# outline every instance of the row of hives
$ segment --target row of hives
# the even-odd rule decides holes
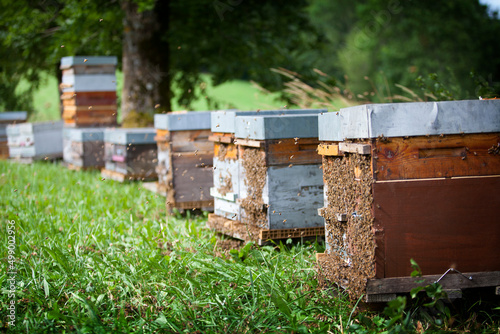
[[[500,286],[500,219],[495,209],[500,207],[500,197],[497,193],[500,183],[500,101],[454,101],[445,102],[368,105],[343,109],[329,114],[324,110],[227,111],[156,114],[155,129],[72,129],[74,142],[93,142],[81,145],[82,156],[99,155],[104,176],[121,180],[149,178],[158,175],[158,191],[165,194],[167,207],[180,209],[213,208],[214,213],[209,216],[208,226],[220,232],[240,239],[257,241],[325,235],[327,250],[318,259],[325,276],[348,290],[354,299],[365,293],[370,301],[384,300],[413,288],[410,259],[415,259],[429,282],[439,280],[448,289],[490,286]],[[96,159],[80,166],[97,166]]]

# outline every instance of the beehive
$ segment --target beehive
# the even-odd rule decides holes
[[[6,131],[8,139],[9,153],[10,158],[17,159],[23,162],[32,162],[33,160],[61,158],[63,153],[62,142],[62,134],[63,122],[60,121],[56,122],[23,123],[7,125]]]
[[[100,169],[104,167],[104,128],[64,128],[63,135],[63,159],[69,168],[77,169],[84,168],[82,169],[93,168]]]
[[[116,88],[116,80],[115,73],[117,61],[117,57],[81,57],[65,57],[61,58],[62,82],[60,86],[62,92],[61,99],[63,107],[63,112],[62,117],[67,126],[79,127],[102,126],[115,126],[117,121]]]
[[[415,285],[409,259],[415,259],[425,276],[425,284],[435,281],[452,268],[440,282],[446,290],[500,285],[500,221],[494,209],[500,207],[500,198],[497,194],[500,184],[500,101],[477,101],[432,102],[368,105],[343,109],[338,113],[330,113],[319,116],[319,152],[323,157],[325,192],[325,205],[320,211],[325,220],[327,251],[318,257],[322,270],[329,279],[348,289],[350,296],[357,299],[364,293],[369,301],[382,301],[394,298],[396,293],[409,292]]]
[[[109,128],[104,131],[105,161],[105,168],[101,172],[103,177],[112,179],[121,182],[135,180],[155,180],[157,176],[155,169],[157,158],[157,149],[155,139],[155,132],[154,128]]]
[[[210,188],[213,183],[212,161],[213,157],[213,143],[208,140],[211,133],[210,128],[210,112],[178,112],[174,113],[160,114],[155,115],[155,127],[157,132],[156,139],[158,147],[158,163],[157,167],[158,181],[158,192],[167,194],[167,208],[187,209],[200,208],[209,210],[213,209],[213,199],[210,195]]]
[[[215,214],[209,217],[209,226],[223,233],[245,240],[255,240],[261,243],[268,239],[278,239],[308,236],[323,234],[323,221],[314,215],[315,210],[314,203],[322,202],[322,180],[320,166],[321,158],[316,154],[317,136],[317,115],[327,110],[304,110],[286,111],[276,111],[256,112],[251,115],[237,112],[215,113],[211,119],[220,133],[213,135],[216,142],[214,150],[214,187],[210,190],[215,199]]]
[[[7,131],[6,129],[8,124],[16,124],[25,122],[27,119],[27,112],[23,111],[16,112],[1,112],[0,115],[0,159],[7,159],[9,156],[9,152],[7,135]]]

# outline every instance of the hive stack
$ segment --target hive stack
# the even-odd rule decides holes
[[[4,112],[0,113],[0,159],[7,159],[9,156],[9,151],[7,135],[7,124],[16,124],[25,122],[27,119],[27,112],[23,111],[18,112]]]
[[[210,188],[213,184],[213,172],[212,168],[213,156],[213,143],[208,140],[211,133],[211,125],[210,112],[186,112],[180,113],[156,114],[155,118],[156,138],[158,149],[158,164],[156,169],[158,176],[158,192],[166,194],[168,209],[176,208],[181,210],[198,208],[208,210],[213,209],[213,199],[210,195]]]
[[[9,153],[10,158],[26,163],[30,163],[35,160],[61,158],[63,154],[62,139],[63,121],[54,122],[26,123],[8,125],[6,130],[8,139]]]
[[[367,301],[385,301],[395,298],[395,294],[408,292],[417,285],[411,275],[410,259],[415,259],[425,276],[423,284],[433,283],[448,272],[440,281],[444,289],[455,290],[476,287],[500,285],[500,226],[498,217],[500,180],[500,101],[452,101],[435,102],[367,105],[343,109],[338,113],[330,113],[319,116],[320,153],[323,157],[325,192],[324,208],[319,211],[325,220],[327,251],[317,258],[328,279],[346,288],[354,300],[365,294]],[[467,274],[453,276],[456,270]]]
[[[60,68],[62,71],[62,82],[60,86],[62,93],[61,97],[63,108],[63,112],[62,117],[66,126],[77,127],[115,126],[117,122],[116,87],[116,80],[115,73],[117,61],[117,57],[87,57],[80,56],[76,57],[62,57]]]
[[[297,238],[324,235],[324,222],[315,215],[316,209],[314,205],[323,201],[323,186],[321,169],[321,160],[316,151],[318,140],[317,124],[318,114],[327,110],[308,110],[286,111],[278,111],[255,112],[251,115],[240,112],[213,112],[212,129],[215,133],[212,139],[216,142],[214,150],[214,187],[210,190],[214,198],[215,214],[209,215],[208,226],[226,235],[245,240],[253,240],[261,244],[269,239]]]
[[[100,169],[104,167],[104,128],[85,128],[81,129],[75,128],[64,128],[63,135],[63,158],[69,169],[87,169],[91,168]]]
[[[104,131],[105,153],[105,169],[101,170],[101,175],[105,178],[113,179],[120,182],[138,180],[155,180],[157,176],[155,170],[157,159],[157,147],[154,139],[155,135],[155,128],[109,128]]]

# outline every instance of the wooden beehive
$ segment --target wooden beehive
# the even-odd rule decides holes
[[[208,224],[211,228],[228,235],[245,240],[256,240],[259,244],[269,239],[278,239],[314,236],[324,234],[322,220],[315,216],[315,204],[323,201],[322,187],[321,158],[316,154],[317,134],[317,115],[327,110],[302,110],[300,111],[271,111],[250,115],[236,112],[226,113],[227,121],[219,111],[212,119],[219,118],[215,125],[218,131],[234,131],[234,135],[229,132],[221,132],[214,135],[215,146],[214,151],[214,187],[210,190],[215,199],[215,214],[209,216]]]
[[[157,146],[154,140],[155,132],[154,128],[109,128],[104,131],[104,144],[105,152],[104,156],[105,162],[105,168],[101,170],[101,175],[105,178],[113,179],[119,182],[137,180],[155,180],[157,176],[155,169],[157,158]]]
[[[408,292],[416,285],[409,259],[414,259],[422,270],[426,284],[439,280],[442,274],[447,273],[440,281],[444,288],[454,290],[468,288],[500,285],[500,222],[496,210],[500,205],[500,198],[497,193],[500,186],[500,101],[477,101],[432,102],[368,105],[343,109],[338,113],[330,113],[319,116],[320,153],[323,157],[323,165],[325,188],[325,206],[319,211],[325,220],[327,252],[317,257],[322,270],[329,279],[346,288],[353,299],[365,294],[368,301],[385,301],[394,298],[396,293]]]
[[[35,160],[61,158],[63,153],[62,142],[62,138],[63,122],[60,121],[56,122],[23,123],[7,125],[6,131],[8,139],[9,153],[10,158],[29,163]]]
[[[106,126],[115,126],[117,122],[116,87],[116,80],[115,73],[117,61],[117,57],[65,57],[61,58],[62,82],[60,86],[62,93],[61,98],[63,109],[62,117],[66,126],[79,127]]]
[[[27,112],[23,111],[19,111],[15,112],[1,112],[0,115],[0,159],[7,159],[9,156],[9,152],[7,135],[7,131],[6,129],[8,124],[16,124],[25,122],[27,119]]]
[[[64,128],[63,135],[63,159],[69,169],[81,169],[94,168],[99,169],[103,168],[105,164],[104,157],[104,128]]]
[[[188,209],[198,208],[212,211],[213,205],[213,199],[210,195],[210,188],[213,183],[213,172],[212,168],[213,154],[213,143],[208,140],[211,133],[210,128],[210,112],[174,112],[176,113],[159,114],[155,115],[155,127],[157,132],[156,139],[158,147],[158,163],[157,167],[158,181],[158,192],[166,193],[167,201],[167,208]]]

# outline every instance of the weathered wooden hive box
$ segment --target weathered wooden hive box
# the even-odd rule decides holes
[[[157,147],[154,139],[155,135],[155,128],[109,128],[104,131],[105,153],[105,168],[101,172],[103,177],[115,180],[120,182],[132,180],[155,180],[157,176],[155,170],[157,159]]]
[[[80,127],[105,126],[115,126],[117,122],[116,87],[116,78],[115,73],[117,61],[117,57],[89,57],[80,56],[76,57],[62,57],[60,68],[62,71],[62,82],[60,86],[62,92],[61,99],[63,107],[63,112],[62,117],[67,126]]]
[[[7,135],[7,124],[16,124],[26,122],[27,118],[27,111],[18,111],[16,112],[1,112],[0,115],[0,159],[7,159],[9,156],[9,151]]]
[[[36,160],[48,158],[52,159],[62,157],[63,152],[62,139],[63,121],[51,122],[28,123],[14,124],[8,125],[6,130],[8,139],[9,153],[10,158],[22,159],[22,161],[29,162]]]
[[[320,212],[325,219],[327,250],[317,258],[326,277],[347,289],[351,297],[358,298],[364,293],[368,301],[384,301],[394,298],[396,293],[408,292],[416,285],[409,259],[414,259],[420,267],[427,284],[438,281],[448,290],[500,285],[500,219],[497,212],[500,204],[500,101],[476,101],[433,102],[367,105],[343,109],[338,113],[330,113],[319,116],[319,152],[322,156],[325,187],[325,203]]]
[[[156,140],[158,147],[158,163],[157,168],[158,180],[158,191],[167,194],[167,208],[192,209],[196,208],[212,210],[213,206],[213,199],[210,195],[210,188],[213,184],[213,171],[212,167],[213,153],[213,143],[208,140],[211,133],[211,125],[210,112],[173,112],[175,113],[159,114],[155,115]]]
[[[211,192],[215,199],[215,214],[209,216],[208,226],[227,235],[245,240],[254,240],[261,243],[269,239],[278,239],[324,235],[323,221],[315,216],[315,203],[323,203],[323,187],[321,167],[321,157],[317,154],[315,146],[318,142],[317,123],[318,114],[327,110],[280,111],[256,112],[252,115],[236,112],[217,113],[211,118],[219,132],[214,135],[216,143],[214,150],[214,185]]]
[[[104,159],[104,128],[64,128],[63,135],[63,159],[69,168],[78,169],[94,168],[99,169],[103,168],[105,164]]]

